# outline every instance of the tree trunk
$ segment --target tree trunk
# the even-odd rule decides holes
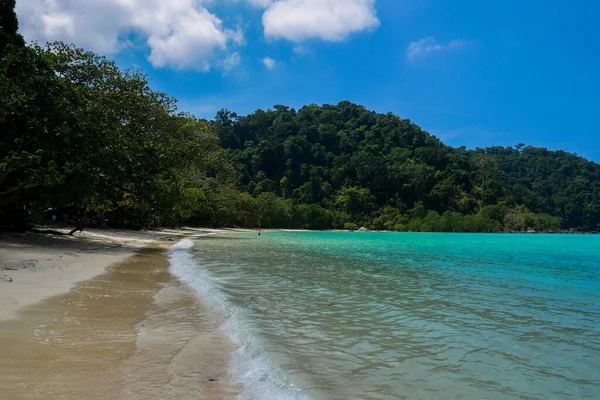
[[[83,230],[85,226],[83,223],[80,223],[72,230],[67,234],[70,236],[71,236],[76,232],[78,231],[83,232]]]
[[[81,220],[76,226],[76,227],[67,234],[70,236],[71,236],[76,232],[78,231],[83,232],[86,222],[86,218],[87,216],[85,212]]]

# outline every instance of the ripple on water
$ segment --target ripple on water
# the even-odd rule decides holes
[[[227,329],[240,346],[235,373],[251,390],[245,392],[246,398],[297,398],[301,396],[328,399],[436,398],[441,399],[522,398],[535,399],[600,398],[600,254],[599,236],[525,235],[284,233],[266,233],[259,238],[253,234],[217,236],[188,241],[180,259],[174,260],[173,269],[213,302],[213,306],[228,315]]]

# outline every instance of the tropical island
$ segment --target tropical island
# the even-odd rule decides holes
[[[541,7],[523,4],[516,13],[510,4],[422,2],[408,7],[392,0],[130,1],[0,0],[0,397],[14,399],[269,399],[599,398],[600,254],[599,235],[511,235],[502,233],[596,233],[600,228],[600,169],[597,137],[592,137],[597,77],[593,50],[593,6]],[[438,137],[400,114],[401,109]],[[558,147],[584,152],[592,161]],[[463,137],[450,137],[456,127]]]
[[[298,110],[280,105],[243,116],[224,109],[209,121],[178,110],[176,100],[152,88],[147,77],[140,70],[119,68],[113,61],[64,43],[27,46],[19,33],[15,12],[5,9],[0,40],[0,131],[0,226],[5,229],[26,229],[54,218],[77,227],[104,226],[136,229],[181,226],[328,229],[356,229],[363,226],[373,230],[443,232],[597,231],[600,227],[600,165],[570,153],[523,145],[471,149],[450,147],[409,120],[390,113],[378,113],[346,101],[331,105],[308,105]]]

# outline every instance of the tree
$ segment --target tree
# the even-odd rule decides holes
[[[137,71],[120,71],[114,63],[96,55],[61,43],[54,43],[45,48],[37,47],[13,53],[2,60],[2,86],[11,90],[2,94],[2,161],[0,165],[0,204],[3,209],[10,210],[21,204],[34,204],[38,210],[51,206],[68,206],[83,210],[83,223],[87,215],[125,207],[160,222],[159,214],[168,215],[186,185],[181,172],[204,167],[203,156],[217,147],[218,141],[206,123],[184,114],[176,114],[174,100],[161,93],[151,90],[146,77]],[[34,91],[30,82],[36,82]]]
[[[365,216],[370,214],[375,208],[375,199],[368,189],[362,189],[355,187],[346,187],[341,189],[337,196],[336,205],[340,210],[354,216]]]
[[[600,219],[592,206],[600,201],[600,166],[570,154],[525,146],[515,148],[497,146],[473,151],[446,146],[411,122],[392,114],[378,114],[350,102],[305,106],[296,113],[287,107],[275,106],[273,110],[261,110],[236,120],[230,118],[227,123],[245,145],[238,147],[224,144],[236,169],[243,177],[237,187],[256,195],[267,192],[293,199],[296,204],[317,204],[327,209],[350,215],[332,194],[347,188],[366,189],[374,196],[374,204],[359,216],[354,209],[352,218],[382,226],[383,222],[374,212],[390,205],[404,213],[420,202],[425,212],[420,218],[424,218],[428,211],[435,211],[442,215],[447,211],[462,213],[461,226],[471,229],[496,229],[505,219],[482,214],[487,206],[506,205],[524,205],[535,214],[543,213],[561,218],[563,227],[579,227],[590,230],[598,226]],[[466,217],[478,213],[483,215],[476,218]],[[224,121],[223,115],[217,115],[217,121]]]
[[[9,45],[12,44],[18,47],[22,47],[25,45],[23,37],[18,32],[18,28],[19,26],[17,17],[15,12],[16,0],[0,0],[0,55],[4,56]]]

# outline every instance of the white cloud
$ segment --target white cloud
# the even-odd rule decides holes
[[[352,33],[369,29],[373,29],[379,26],[379,22],[374,5],[376,0],[249,0],[252,4],[266,8],[262,21],[266,37],[287,39],[296,42],[300,42],[310,39],[320,39],[330,41],[339,41],[344,39]]]
[[[265,57],[262,61],[266,68],[270,70],[274,68],[276,64],[276,62],[273,58],[269,57]]]
[[[412,61],[418,58],[424,57],[432,53],[452,49],[456,49],[464,47],[469,43],[463,40],[454,40],[444,45],[442,44],[438,44],[433,37],[429,37],[410,43],[407,49],[407,58]]]
[[[237,52],[232,54],[228,57],[222,62],[222,67],[224,71],[224,73],[226,73],[230,71],[235,67],[240,64],[241,60],[241,55]]]
[[[293,52],[298,55],[303,55],[310,54],[312,53],[312,49],[304,44],[296,44],[293,48]]]
[[[249,2],[255,6],[263,8],[265,8],[272,4],[275,1],[273,0],[248,0]]]
[[[227,30],[228,35],[231,40],[237,45],[244,45],[246,44],[246,40],[243,31],[239,26],[235,31],[231,30]]]
[[[235,31],[224,28],[221,20],[204,8],[198,0],[19,0],[17,4],[17,12],[20,18],[21,30],[27,40],[49,41],[58,40],[74,43],[79,46],[104,54],[116,53],[126,47],[131,34],[143,38],[150,51],[148,59],[155,67],[172,66],[178,68],[186,68],[208,70],[215,56],[226,51],[229,43],[244,44],[243,34],[239,29]]]

